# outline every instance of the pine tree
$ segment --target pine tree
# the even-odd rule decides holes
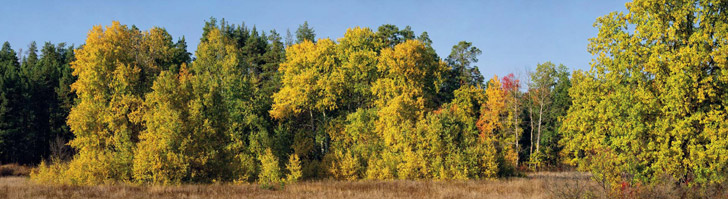
[[[305,41],[309,41],[315,43],[317,42],[315,36],[315,32],[313,28],[310,28],[307,21],[306,21],[301,25],[300,25],[296,31],[296,43],[299,44]]]
[[[21,117],[19,108],[22,102],[21,87],[22,85],[20,77],[20,65],[17,55],[8,42],[4,42],[0,54],[0,162],[17,162],[20,155],[20,145],[15,143],[22,143],[21,138],[22,136]]]

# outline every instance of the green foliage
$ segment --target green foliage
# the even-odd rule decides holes
[[[50,162],[44,161],[31,177],[38,182],[65,184],[96,184],[113,183],[166,184],[228,182],[242,183],[255,182],[267,187],[314,178],[333,178],[345,180],[374,179],[483,179],[516,174],[522,145],[522,97],[518,80],[512,75],[500,79],[496,76],[485,85],[475,63],[482,52],[467,42],[460,42],[446,60],[441,60],[432,47],[432,41],[425,31],[417,39],[410,27],[400,29],[393,25],[383,25],[375,32],[368,28],[352,27],[339,40],[315,39],[314,31],[305,23],[296,31],[297,43],[293,44],[293,36],[289,34],[285,45],[277,31],[266,32],[212,18],[206,22],[192,62],[184,37],[175,42],[163,28],[156,28],[143,32],[115,22],[106,28],[97,25],[90,31],[85,44],[74,52],[62,45],[44,45],[41,57],[33,50],[20,62],[8,44],[1,52],[0,107],[0,157],[16,157],[8,140],[27,138],[15,137],[21,128],[33,124],[49,124],[31,128],[35,132],[26,143],[39,143],[52,137],[73,138],[70,144],[77,152],[69,163],[55,158]],[[545,139],[538,142],[558,151],[559,134],[548,134],[570,103],[568,73],[562,65],[558,71],[546,74],[543,86],[552,105],[543,112]],[[13,99],[32,100],[27,105]],[[549,157],[557,152],[542,150]]]
[[[592,171],[598,179],[615,188],[621,183],[636,184],[646,184],[671,179],[673,183],[685,186],[703,185],[723,182],[727,179],[728,163],[724,154],[728,152],[726,122],[726,62],[726,22],[723,10],[727,8],[725,3],[714,1],[692,1],[665,3],[655,1],[638,0],[627,4],[628,14],[614,12],[597,19],[595,27],[599,28],[599,34],[590,40],[589,51],[595,56],[591,70],[574,72],[572,80],[573,86],[569,91],[573,103],[566,116],[561,128],[564,135],[562,143],[571,163],[578,164],[581,169]]]
[[[2,75],[0,82],[2,86],[0,116],[0,162],[15,162],[23,164],[34,164],[51,155],[50,143],[57,138],[61,140],[67,140],[71,138],[71,134],[65,122],[70,107],[75,97],[70,91],[70,70],[69,63],[74,60],[73,47],[66,48],[64,43],[56,45],[45,43],[41,50],[41,56],[37,54],[37,48],[35,42],[31,43],[28,55],[23,58],[23,62],[19,66],[15,53],[7,42],[3,46],[2,59]],[[8,146],[3,146],[2,142],[13,143]]]
[[[486,86],[483,84],[484,78],[476,65],[470,65],[478,62],[477,56],[481,55],[482,51],[476,47],[470,42],[464,41],[460,41],[458,44],[453,46],[450,54],[445,60],[450,65],[451,69],[444,75],[445,81],[443,86],[442,97],[447,100],[452,99],[453,92],[463,86],[469,85],[476,86]]]
[[[306,41],[315,42],[316,42],[315,35],[315,31],[311,28],[309,26],[307,21],[305,21],[304,24],[300,25],[296,31],[296,43],[299,44]]]
[[[459,85],[464,85],[483,86],[483,77],[478,69],[478,66],[470,66],[470,64],[478,63],[478,55],[483,53],[471,43],[466,41],[460,41],[458,44],[453,46],[451,54],[447,57],[447,61],[452,67],[452,72]]]
[[[571,98],[568,93],[568,90],[571,86],[570,74],[564,65],[559,65],[556,69],[554,76],[555,82],[551,92],[551,104],[546,114],[546,118],[544,126],[546,127],[540,143],[543,147],[539,154],[544,156],[536,159],[542,160],[545,165],[558,166],[564,164],[561,156],[562,146],[558,143],[563,137],[560,127],[561,127],[563,118],[571,105]]]
[[[466,179],[473,178],[477,179],[494,177],[498,168],[495,161],[496,155],[496,149],[491,138],[480,137],[480,133],[476,124],[480,113],[480,107],[485,104],[485,91],[473,86],[466,86],[455,91],[456,97],[451,104],[446,104],[440,109],[429,114],[426,119],[420,121],[417,125],[417,132],[416,139],[412,141],[426,165],[423,177],[439,179]]]
[[[378,27],[376,34],[376,41],[379,46],[377,48],[392,48],[397,45],[406,41],[415,39],[415,34],[408,25],[405,29],[401,30],[396,26],[391,24],[385,24]]]
[[[18,109],[21,107],[22,92],[21,87],[20,65],[16,53],[6,41],[0,51],[0,158],[0,162],[19,161],[21,151],[19,146],[24,146],[25,141],[21,134],[21,110]]]
[[[538,64],[536,69],[537,70],[530,74],[531,80],[529,93],[533,108],[530,114],[534,115],[533,122],[535,122],[534,130],[535,136],[532,141],[535,146],[534,152],[531,155],[529,161],[531,165],[537,169],[541,167],[543,159],[543,153],[540,148],[542,140],[542,136],[549,130],[549,126],[545,125],[546,121],[549,120],[547,112],[551,107],[552,88],[555,83],[554,79],[555,73],[555,66],[552,62],[547,62],[542,64]]]

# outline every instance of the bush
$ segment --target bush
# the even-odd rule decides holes
[[[281,176],[279,166],[278,160],[272,152],[270,148],[265,149],[265,153],[259,156],[261,163],[261,171],[259,175],[258,183],[265,188],[273,188],[274,185],[282,182],[280,176]]]
[[[291,154],[288,163],[286,166],[288,171],[288,174],[285,181],[288,183],[292,183],[296,182],[300,179],[302,175],[301,164],[300,160],[297,154]]]
[[[30,172],[30,179],[35,182],[41,183],[56,184],[70,184],[64,180],[67,180],[64,174],[68,171],[69,167],[67,162],[55,161],[51,164],[46,163],[46,161],[42,161],[40,165],[37,168]]]

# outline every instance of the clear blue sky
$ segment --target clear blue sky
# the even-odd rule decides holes
[[[155,26],[164,27],[175,38],[185,36],[188,42],[188,50],[193,54],[199,41],[204,23],[211,16],[237,24],[244,22],[249,26],[256,25],[259,31],[275,29],[284,37],[286,29],[293,31],[306,20],[314,28],[318,38],[341,38],[348,27],[360,26],[374,29],[383,24],[393,24],[403,28],[409,24],[418,36],[423,31],[427,31],[433,41],[433,46],[441,57],[446,57],[453,45],[462,40],[470,41],[484,52],[477,63],[486,79],[495,74],[501,76],[511,72],[523,74],[527,68],[535,68],[536,64],[548,61],[564,64],[572,69],[588,69],[592,57],[587,51],[588,39],[597,35],[597,29],[592,26],[596,18],[614,11],[625,11],[625,0],[605,0],[597,1],[575,0],[547,0],[429,1],[306,1],[280,1],[270,0],[245,2],[241,1],[143,1],[139,0],[123,1],[44,1],[23,0],[6,2],[0,8],[0,42],[9,41],[14,49],[26,48],[31,41],[37,41],[40,45],[47,40],[54,43],[63,42],[79,45],[84,42],[87,32],[94,25],[110,25],[112,20],[117,20],[124,24],[135,25],[144,30]]]

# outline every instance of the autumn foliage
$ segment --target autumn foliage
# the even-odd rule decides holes
[[[595,25],[599,30],[598,36],[590,40],[589,50],[595,57],[591,70],[574,72],[573,86],[569,91],[573,104],[563,122],[564,137],[562,141],[569,158],[569,162],[594,173],[595,178],[614,189],[666,181],[683,186],[703,186],[724,182],[728,176],[728,130],[726,108],[728,96],[726,61],[728,45],[726,38],[728,32],[725,15],[726,3],[719,1],[683,1],[667,3],[655,1],[637,0],[627,4],[628,13],[611,13],[597,19]]]
[[[21,64],[7,42],[0,52],[0,92],[0,159],[7,160],[27,149],[37,149],[39,166],[30,176],[37,182],[87,185],[117,183],[166,184],[230,182],[235,183],[255,182],[268,187],[310,179],[330,178],[344,180],[433,179],[484,179],[519,175],[523,171],[561,169],[570,165],[591,173],[603,187],[616,191],[666,182],[685,187],[717,185],[728,179],[728,42],[728,21],[725,16],[728,3],[716,1],[661,2],[638,0],[627,4],[628,13],[612,13],[597,19],[598,35],[590,40],[588,51],[594,56],[591,70],[569,72],[566,66],[543,61],[525,75],[510,74],[485,80],[476,64],[482,51],[464,40],[456,44],[448,57],[439,58],[426,31],[417,36],[411,29],[383,24],[376,31],[365,27],[349,28],[340,39],[317,39],[308,22],[298,28],[295,44],[290,33],[284,43],[276,31],[265,32],[212,19],[206,22],[193,62],[182,39],[176,43],[162,27],[144,31],[114,22],[109,27],[95,26],[88,33],[86,43],[56,63],[47,56],[60,56],[49,44],[40,59],[33,52]],[[56,75],[58,85],[49,116],[54,134],[41,134],[27,143],[45,141],[53,135],[73,137],[68,144],[75,152],[71,158],[49,157],[50,149],[25,145],[9,146],[10,140],[30,140],[17,133],[28,123],[32,110],[12,97],[40,96],[42,89],[24,94],[23,81],[41,82],[26,66],[36,65],[62,68],[64,61],[71,65]],[[68,122],[59,122],[65,108]]]

